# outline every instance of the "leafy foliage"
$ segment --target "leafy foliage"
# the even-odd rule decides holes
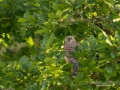
[[[28,47],[20,49],[17,53],[13,53],[9,48],[6,48],[6,52],[0,57],[0,89],[6,89],[11,88],[17,90],[23,90],[21,89],[30,90],[80,90],[78,89],[84,90],[88,90],[95,89],[93,90],[106,89],[111,89],[118,90],[120,83],[119,79],[120,71],[120,59],[119,61],[120,55],[120,23],[120,4],[119,0],[0,0],[0,45],[6,47],[13,44],[15,42],[20,42],[18,43],[24,42],[28,44]],[[74,78],[71,77],[71,72],[70,70],[72,66],[71,64],[65,62],[64,57],[65,53],[63,49],[63,44],[64,38],[68,35],[75,36],[76,40],[79,42],[80,46],[76,48],[76,52],[73,55],[78,61],[80,63],[79,67],[79,71],[78,75]],[[38,45],[36,45],[33,39],[39,37]]]

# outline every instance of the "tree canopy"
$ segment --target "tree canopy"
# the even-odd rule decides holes
[[[15,90],[57,90],[92,90],[92,89],[96,90],[111,89],[116,90],[120,89],[120,44],[120,4],[119,0],[0,0],[0,48],[1,46],[0,53],[0,89],[6,90],[11,88]],[[81,45],[78,47],[73,55],[80,64],[79,69],[78,75],[74,78],[71,77],[71,69],[72,65],[64,60],[65,52],[63,48],[64,42],[64,38],[69,35],[74,36],[77,42]],[[12,49],[9,47],[16,43],[21,46],[24,42],[25,47],[21,47]],[[4,49],[4,52],[1,51]]]

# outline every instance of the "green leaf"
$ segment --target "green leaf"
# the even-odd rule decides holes
[[[51,62],[51,64],[55,62],[55,59],[54,58],[46,57],[44,60],[45,63],[50,64]]]
[[[95,65],[92,69],[93,71],[97,72],[101,72],[104,71],[100,68],[96,66]]]
[[[86,60],[81,60],[81,64],[84,66],[87,66],[88,64]]]
[[[49,63],[50,62],[50,58],[48,57],[47,56],[44,60],[44,62]]]
[[[25,22],[28,21],[24,18],[19,18],[17,22]]]
[[[71,0],[72,3],[76,2],[74,1],[76,0]]]
[[[56,14],[52,13],[48,13],[48,17],[52,18],[56,18]]]
[[[46,80],[44,80],[42,84],[42,89],[40,90],[44,90],[45,89],[47,84]]]
[[[104,72],[104,76],[108,81],[111,76],[111,74],[105,71]]]
[[[113,46],[110,40],[108,38],[106,39],[106,43],[107,43],[111,46]]]
[[[91,49],[95,49],[96,45],[96,40],[94,36],[92,34],[88,39],[89,44],[90,42],[90,47]]]
[[[11,50],[7,48],[6,47],[6,52],[11,56],[13,56],[13,54]]]
[[[46,33],[50,30],[47,28],[42,29],[38,30],[34,33],[37,34],[41,34]]]
[[[99,60],[99,64],[106,64],[104,63],[110,60],[111,59],[106,59],[104,60]]]
[[[117,42],[120,42],[120,36],[117,30],[115,33],[115,38]]]
[[[77,78],[82,79],[84,78],[84,72],[79,72],[77,76]]]
[[[105,69],[107,72],[108,73],[112,73],[113,69],[113,66],[111,65],[107,65],[106,64]]]
[[[49,49],[50,44],[51,45],[55,38],[54,32],[50,34],[48,38],[47,36],[47,41],[45,45],[47,49],[48,47]]]
[[[101,53],[100,52],[99,57],[102,58],[106,57],[106,54],[105,53]]]
[[[81,69],[83,70],[81,71],[88,72],[89,68],[87,67]]]
[[[116,71],[113,71],[111,74],[112,77],[116,77],[117,75]]]
[[[35,5],[33,6],[40,7],[40,4],[36,3],[37,4],[33,4]]]
[[[2,24],[3,29],[4,28],[10,26],[10,22],[6,22],[5,24]]]
[[[89,67],[93,67],[96,63],[97,61],[94,60],[92,61],[88,64]]]
[[[84,41],[82,44],[82,49],[84,50],[88,48],[88,44],[87,41]]]
[[[27,64],[28,62],[28,58],[25,56],[24,56],[20,58],[19,62],[22,62],[22,64]]]
[[[116,55],[115,52],[111,52],[110,54],[112,58],[115,58]]]
[[[56,10],[59,8],[58,4],[56,4],[54,3],[52,7],[55,11]]]
[[[61,17],[63,13],[63,11],[61,10],[57,10],[56,16],[57,15],[59,17]]]
[[[27,18],[25,19],[29,18],[30,14],[31,15],[29,11],[26,11],[24,15],[24,18]]]
[[[6,77],[14,78],[14,73],[12,72],[8,72],[6,75]]]
[[[79,84],[82,85],[86,85],[89,81],[89,79],[84,79],[80,81]]]
[[[93,14],[96,18],[97,16],[97,12],[94,12]]]
[[[0,63],[0,70],[4,65],[4,64],[1,60]]]

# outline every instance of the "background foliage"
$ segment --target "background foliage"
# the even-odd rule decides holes
[[[108,89],[116,90],[120,89],[119,85],[120,85],[120,51],[120,4],[119,0],[0,0],[0,42],[1,48],[3,47],[7,50],[1,54],[0,59],[0,89],[6,89],[11,88],[17,90],[57,90],[88,90],[95,89],[93,90]],[[63,49],[63,44],[64,38],[68,35],[75,36],[76,40],[81,44],[77,49],[74,55],[80,64],[79,67],[79,72],[76,78],[72,78],[70,69],[73,68],[71,64],[65,62],[64,57],[65,53]],[[26,43],[28,47],[21,48],[16,52],[12,51],[9,47],[16,42],[21,43]],[[37,44],[35,43],[34,38],[37,38]]]

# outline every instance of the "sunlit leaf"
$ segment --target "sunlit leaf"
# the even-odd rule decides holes
[[[97,16],[97,12],[95,12],[92,14],[96,17]]]
[[[108,43],[111,47],[112,45],[112,44],[108,38],[106,39],[106,43]]]
[[[25,22],[28,21],[24,18],[19,18],[17,22]]]
[[[71,0],[72,3],[76,2],[74,1],[76,0]]]
[[[34,44],[34,42],[32,38],[30,36],[27,40],[26,38],[26,42],[31,46],[35,45]]]
[[[42,29],[38,30],[34,33],[37,34],[39,34],[46,33],[50,30],[47,28]]]
[[[62,16],[63,12],[62,10],[57,10],[57,11],[56,15],[60,17]]]
[[[37,3],[35,4],[34,5],[34,6],[39,7],[41,5]]]
[[[47,15],[51,18],[56,18],[56,17],[55,13],[50,13]]]

